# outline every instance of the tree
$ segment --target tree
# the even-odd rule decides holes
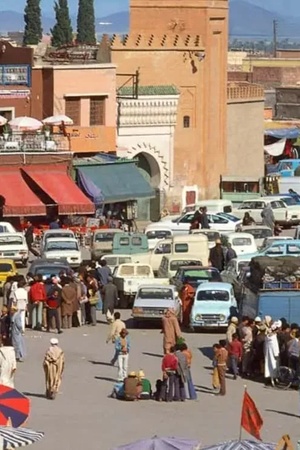
[[[41,41],[42,37],[42,28],[41,15],[40,0],[27,0],[26,6],[24,12],[25,29],[24,30],[23,45],[37,45]]]
[[[57,47],[72,43],[73,39],[73,32],[71,24],[70,16],[69,15],[68,0],[59,0],[55,2],[54,8],[56,19],[56,23],[52,30],[51,28],[52,38],[52,46]]]
[[[79,0],[78,14],[77,19],[77,42],[80,44],[96,44],[95,27],[95,19],[94,4],[94,0]]]

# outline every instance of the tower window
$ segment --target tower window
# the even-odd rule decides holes
[[[183,127],[186,128],[190,128],[190,116],[185,115],[183,118]]]

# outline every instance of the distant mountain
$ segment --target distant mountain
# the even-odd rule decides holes
[[[240,0],[231,0],[230,3],[229,29],[230,36],[255,37],[264,37],[268,38],[272,36],[273,30],[273,21],[277,19],[278,25],[278,37],[300,37],[300,30],[298,21],[289,17],[268,10],[264,7],[253,5],[250,1]],[[272,0],[273,3],[276,0]]]
[[[106,33],[111,34],[117,33],[124,34],[128,32],[129,24],[129,10],[121,12],[102,17],[96,19],[96,32],[102,34]],[[0,33],[12,31],[23,31],[24,27],[24,14],[12,11],[2,11],[0,14]],[[55,22],[54,18],[43,16],[42,20],[43,24],[43,29],[44,33],[48,33],[53,26]],[[71,18],[74,30],[76,30],[76,16],[71,16]]]

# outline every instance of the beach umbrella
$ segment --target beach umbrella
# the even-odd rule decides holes
[[[7,123],[7,119],[4,117],[0,115],[0,126],[2,126],[6,124]]]
[[[48,117],[41,122],[46,125],[52,125],[52,126],[56,125],[60,125],[63,123],[66,125],[73,125],[73,120],[69,117],[65,115],[56,115]]]
[[[18,391],[9,387],[0,384],[0,425],[6,426],[9,421],[12,426],[16,428],[22,425],[27,419],[29,414],[30,408],[30,402],[28,398]]]
[[[6,427],[0,427],[0,450],[9,450],[27,446],[39,441],[44,437],[44,432],[37,432],[30,429],[24,428],[14,428],[4,426]]]
[[[201,450],[273,450],[276,448],[276,444],[270,443],[265,443],[260,441],[248,440],[244,439],[246,440],[233,440],[213,445],[201,448],[203,449]]]
[[[43,123],[36,119],[30,117],[24,116],[22,117],[18,117],[13,119],[9,121],[9,124],[13,130],[22,131],[34,131],[39,129],[43,127]]]
[[[133,443],[114,448],[113,450],[200,450],[200,443],[195,440],[191,440],[183,438],[171,437],[160,437],[154,436],[153,438],[142,440],[137,441]]]

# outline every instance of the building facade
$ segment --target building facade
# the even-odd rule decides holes
[[[227,46],[228,24],[228,0],[220,0],[213,2],[206,0],[165,0],[130,0],[130,33],[124,39],[116,36],[111,43],[111,52],[112,62],[118,65],[118,75],[135,74],[138,70],[139,86],[174,85],[180,92],[176,125],[174,135],[173,186],[170,186],[167,202],[167,207],[182,200],[182,190],[189,192],[197,186],[197,196],[210,198],[219,196],[219,184],[220,176],[226,169],[227,139]],[[125,79],[117,76],[117,82],[121,87]]]

